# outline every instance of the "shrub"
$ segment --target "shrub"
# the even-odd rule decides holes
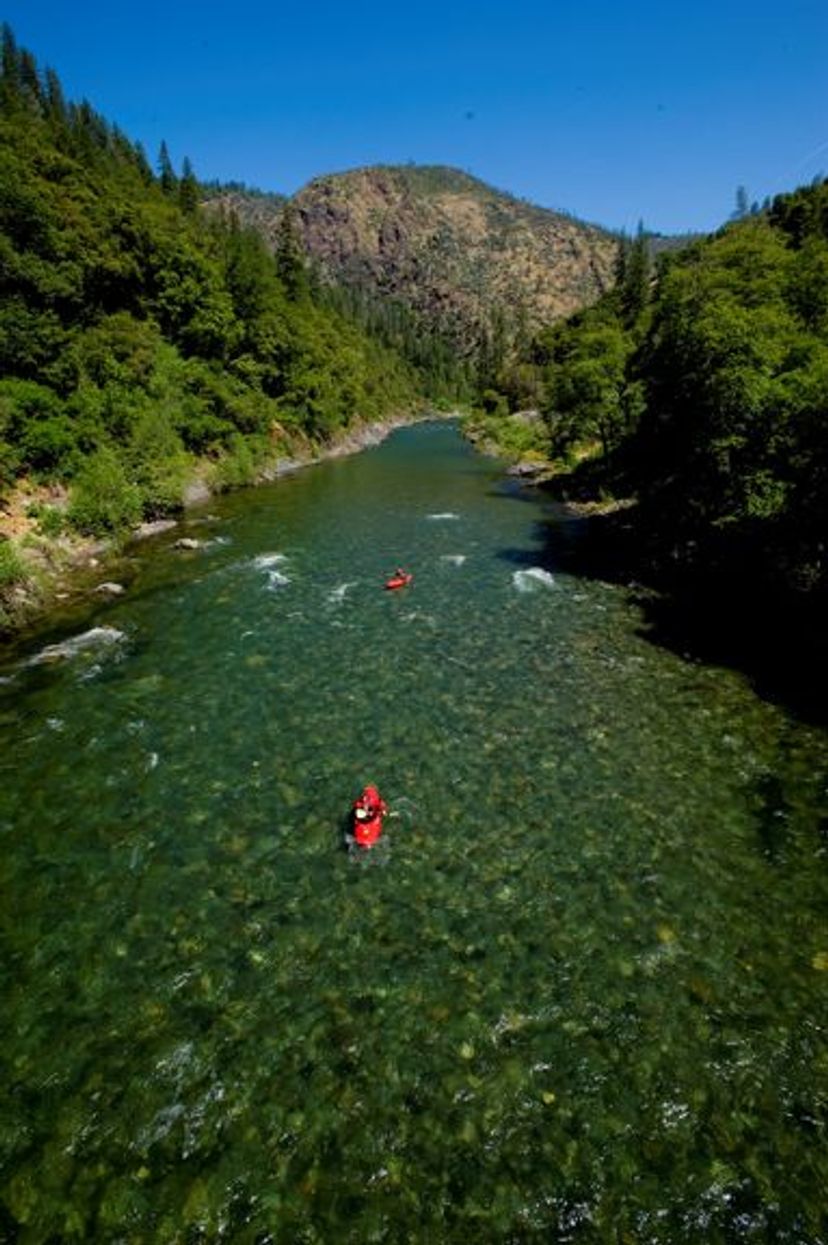
[[[162,518],[179,512],[183,507],[183,492],[190,466],[190,461],[185,451],[180,437],[170,423],[167,412],[157,407],[152,407],[143,413],[133,429],[129,444],[125,451],[125,459],[131,479],[141,490],[144,517],[148,519]]]
[[[56,537],[64,531],[66,526],[66,514],[61,508],[37,502],[35,502],[26,507],[26,516],[36,520],[41,534],[47,537]]]
[[[23,582],[29,577],[25,565],[15,547],[9,540],[0,540],[0,595],[6,589],[15,584]]]
[[[262,455],[262,445],[236,434],[231,438],[229,451],[216,462],[212,471],[212,484],[220,492],[242,487],[254,483]]]
[[[114,450],[109,447],[102,447],[87,462],[78,475],[74,483],[68,515],[70,522],[82,533],[99,536],[120,534],[139,523],[142,516],[142,495],[140,487],[129,479],[123,464]]]

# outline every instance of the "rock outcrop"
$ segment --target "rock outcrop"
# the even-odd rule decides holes
[[[612,284],[618,239],[605,230],[511,197],[458,170],[443,167],[381,166],[316,178],[291,199],[293,217],[305,247],[323,280],[335,281],[372,295],[397,300],[445,331],[461,346],[480,339],[481,330],[491,330],[493,312],[500,310],[513,328],[531,329],[571,313],[596,300]],[[258,228],[275,249],[285,200],[231,191],[210,201]]]

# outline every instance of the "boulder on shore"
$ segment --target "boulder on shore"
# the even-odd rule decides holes
[[[142,523],[135,532],[135,536],[140,539],[150,537],[167,531],[177,526],[177,521],[174,519],[160,519]]]
[[[521,461],[514,464],[508,468],[507,473],[510,476],[522,478],[533,478],[543,473],[546,469],[546,464],[533,461]]]

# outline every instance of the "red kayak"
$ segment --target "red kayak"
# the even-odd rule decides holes
[[[384,586],[386,590],[394,590],[402,588],[408,585],[413,580],[413,574],[401,571],[397,571],[391,578],[387,580]]]
[[[378,840],[382,831],[383,819],[387,812],[387,806],[374,785],[368,785],[354,802],[352,812],[353,832],[354,840],[359,847],[366,849],[372,847]]]

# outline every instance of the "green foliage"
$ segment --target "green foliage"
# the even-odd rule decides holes
[[[34,501],[26,509],[27,517],[36,519],[41,535],[48,537],[57,537],[66,530],[66,514],[61,508]]]
[[[489,388],[484,390],[481,395],[480,404],[484,415],[497,418],[505,418],[509,413],[507,400],[505,395],[494,389]]]
[[[293,302],[298,302],[308,296],[307,262],[296,229],[292,207],[288,204],[282,213],[276,241],[275,258],[276,272],[288,299]]]
[[[77,452],[76,430],[57,395],[51,390],[32,381],[9,378],[0,381],[0,424],[4,437],[13,448],[18,467],[24,463],[32,473],[46,477],[64,475],[71,471]],[[10,454],[8,461],[15,461]]]
[[[198,205],[198,185],[190,160],[185,157],[182,166],[182,174],[178,189],[178,198],[182,211],[191,215],[196,212]]]
[[[373,293],[367,288],[321,285],[313,300],[321,307],[333,310],[353,325],[365,330],[374,339],[407,361],[416,374],[419,390],[433,401],[452,405],[469,401],[473,394],[475,383],[473,362],[459,352],[457,346],[435,321],[421,316],[403,301]]]
[[[178,512],[183,508],[183,493],[191,467],[191,460],[185,449],[181,438],[172,425],[165,411],[154,404],[147,404],[133,425],[128,443],[123,455],[130,480],[140,489],[143,518],[150,519],[165,517]]]
[[[635,239],[631,241],[623,235],[619,244],[616,272],[616,287],[614,293],[614,301],[619,305],[624,326],[629,328],[635,324],[646,307],[649,298],[650,260],[648,241],[641,221]]]
[[[243,487],[254,483],[263,460],[266,447],[262,445],[256,446],[249,440],[235,433],[231,438],[226,452],[217,460],[212,469],[210,483],[217,492],[224,492]]]
[[[0,594],[13,585],[24,582],[28,577],[28,573],[20,556],[11,541],[5,540],[0,540]]]
[[[823,185],[778,199],[767,213],[749,216],[669,261],[659,281],[651,322],[639,360],[645,393],[645,412],[626,450],[628,484],[639,491],[645,514],[683,558],[745,585],[750,594],[762,589],[825,602],[828,580],[823,543],[828,524],[828,333],[828,196]]]
[[[545,399],[543,405],[554,454],[567,460],[582,443],[598,441],[606,455],[616,448],[635,426],[641,411],[641,390],[632,368],[632,358],[635,346],[634,338],[615,317],[598,308],[559,326],[545,340]]]
[[[74,481],[71,517],[76,526],[93,533],[116,532],[136,520],[177,510],[195,454],[222,460],[219,476],[234,484],[251,477],[277,426],[325,441],[355,419],[377,417],[416,398],[413,372],[332,307],[315,306],[309,297],[305,262],[288,213],[275,262],[258,237],[229,220],[200,216],[198,183],[187,159],[178,177],[163,144],[155,178],[142,150],[85,103],[67,105],[54,72],[43,75],[6,27],[0,70],[0,494],[25,474]]]
[[[616,288],[590,309],[538,333],[525,359],[544,378],[541,402],[553,454],[574,465],[590,448],[600,446],[602,458],[589,464],[590,485],[639,495],[640,532],[653,566],[714,579],[752,601],[769,591],[793,606],[825,613],[828,597],[825,534],[828,530],[828,181],[778,198],[764,210],[747,210],[716,235],[659,257],[656,279],[650,280],[643,234],[619,248]],[[502,446],[512,433],[501,414],[497,437]]]
[[[104,445],[86,461],[76,477],[72,490],[68,517],[73,526],[82,533],[97,536],[117,536],[136,526],[142,518],[142,497],[140,487],[131,480],[124,465],[113,448]]]

